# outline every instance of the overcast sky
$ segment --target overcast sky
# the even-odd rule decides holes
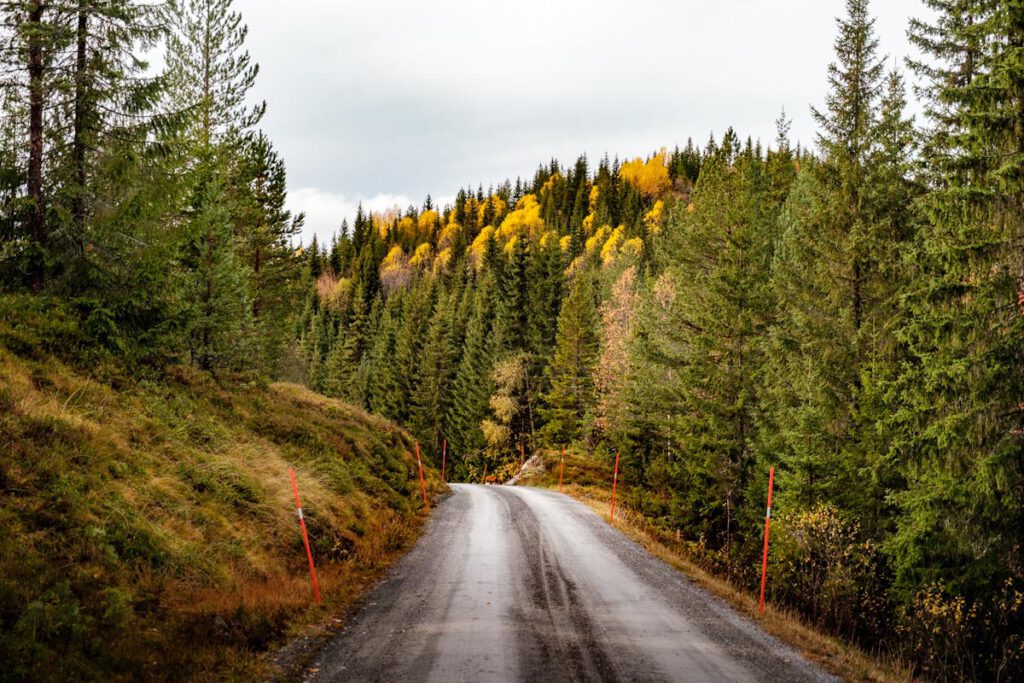
[[[247,48],[262,68],[254,95],[269,102],[263,126],[287,162],[291,209],[308,213],[304,240],[328,237],[360,201],[373,209],[421,203],[427,193],[446,201],[461,187],[532,174],[539,163],[554,157],[570,163],[582,152],[595,160],[606,154],[626,159],[685,142],[690,135],[701,145],[713,130],[717,138],[729,126],[768,143],[774,138],[774,122],[783,107],[793,119],[792,138],[813,144],[814,131],[808,107],[821,104],[842,0],[298,0],[235,0],[250,30]],[[908,17],[924,15],[920,0],[875,0],[872,7],[883,52],[899,63],[911,50],[905,35]]]

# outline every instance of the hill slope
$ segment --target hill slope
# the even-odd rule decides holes
[[[137,380],[97,354],[95,366],[69,365],[60,359],[85,357],[75,316],[56,302],[0,297],[0,638],[1,678],[19,679],[220,677],[227,672],[254,674],[262,665],[258,653],[281,639],[296,620],[313,619],[306,563],[287,471],[295,467],[327,605],[346,601],[414,537],[420,505],[412,443],[405,432],[358,409],[289,384],[223,384],[183,366]]]

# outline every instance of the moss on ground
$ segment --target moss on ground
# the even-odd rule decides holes
[[[349,601],[412,541],[422,516],[413,444],[406,432],[356,408],[287,384],[266,384],[247,378],[216,379],[184,365],[128,371],[110,356],[81,340],[74,312],[60,302],[0,296],[0,662],[0,678],[13,680],[246,679],[270,673],[265,653],[303,624],[323,617],[312,607],[304,548],[296,519],[287,469],[295,468],[328,611]],[[435,494],[445,488],[432,470],[427,482]]]

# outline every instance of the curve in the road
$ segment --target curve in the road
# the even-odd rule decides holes
[[[829,676],[607,524],[583,504],[556,493],[532,488],[455,484],[452,495],[437,508],[422,540],[390,572],[343,633],[324,649],[309,679],[316,681],[788,681],[831,680]]]

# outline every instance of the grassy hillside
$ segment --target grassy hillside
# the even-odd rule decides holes
[[[261,653],[284,638],[296,624],[314,620],[306,562],[288,476],[289,466],[296,470],[327,608],[344,603],[375,577],[413,538],[422,515],[412,442],[402,430],[360,410],[292,385],[217,380],[182,366],[131,375],[83,340],[76,316],[55,301],[0,296],[0,662],[0,678],[31,680],[248,677],[267,672]],[[444,485],[431,473],[431,492],[440,492]]]

